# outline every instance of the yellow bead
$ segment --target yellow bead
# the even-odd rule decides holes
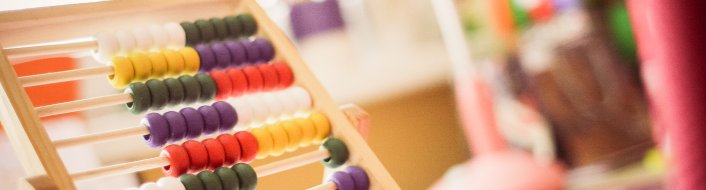
[[[288,152],[292,152],[298,149],[300,144],[302,140],[302,129],[292,120],[288,120],[280,122],[280,126],[282,126],[286,132],[288,136],[288,143],[286,149]]]
[[[121,56],[116,56],[112,58],[113,74],[109,75],[108,74],[108,78],[113,87],[122,89],[126,87],[134,78],[134,71],[133,66],[129,59],[125,57]]]
[[[288,137],[286,132],[284,128],[277,124],[272,125],[266,126],[267,130],[269,131],[272,136],[273,140],[273,148],[271,152],[270,153],[271,156],[279,156],[283,154],[284,153],[288,143]]]
[[[152,69],[152,74],[149,78],[161,78],[165,76],[167,72],[168,67],[166,59],[164,55],[160,52],[152,52],[148,54],[149,59],[151,63]]]
[[[258,159],[266,158],[270,153],[272,151],[273,145],[273,140],[272,136],[268,130],[262,127],[258,128],[256,128],[251,130],[250,132],[254,135],[257,140],[259,149],[258,150],[256,157]]]
[[[151,62],[150,61],[148,57],[148,56],[143,53],[138,52],[134,52],[129,54],[128,53],[128,57],[132,63],[135,73],[134,81],[143,81],[149,78],[152,72]]]
[[[162,53],[165,57],[167,62],[167,74],[170,76],[178,76],[184,71],[185,63],[183,56],[179,53],[175,51],[171,50],[166,50],[162,51]]]
[[[184,60],[185,65],[184,70],[185,73],[195,73],[199,70],[200,66],[200,59],[199,55],[196,50],[190,47],[186,47],[181,49],[180,48],[179,52],[182,56]]]
[[[301,147],[305,147],[310,146],[316,134],[316,129],[312,121],[306,118],[298,118],[294,120],[297,125],[301,130],[302,132],[301,139],[299,145]]]
[[[313,140],[313,143],[318,144],[322,143],[325,138],[329,136],[331,130],[330,129],[330,125],[329,121],[326,116],[322,114],[317,112],[318,113],[312,113],[309,117],[309,119],[313,122],[315,127],[316,127],[316,134]]]

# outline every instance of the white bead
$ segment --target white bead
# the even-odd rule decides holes
[[[124,31],[118,31],[115,33],[117,41],[120,47],[120,51],[119,52],[123,54],[127,54],[135,49],[135,38],[130,32]]]
[[[150,33],[153,40],[153,44],[151,48],[152,49],[157,49],[157,50],[161,49],[166,48],[170,40],[168,32],[162,26],[158,25],[151,25],[148,29]]]
[[[183,184],[176,178],[172,177],[162,177],[156,182],[158,186],[164,190],[185,190],[185,188]]]
[[[147,182],[149,183],[146,183],[140,186],[140,190],[164,190],[156,184],[157,183],[151,182]]]
[[[114,33],[102,32],[95,35],[95,37],[98,47],[93,53],[95,59],[104,64],[111,65],[112,57],[118,52],[120,48],[116,37]]]
[[[277,117],[282,114],[284,109],[282,106],[282,104],[279,100],[274,94],[270,93],[264,93],[263,95],[262,93],[262,98],[264,101],[269,111],[270,116]]]
[[[164,28],[167,32],[169,36],[169,40],[168,47],[173,48],[182,48],[185,46],[186,40],[186,35],[182,27],[177,23],[172,22],[170,23],[165,23]]]
[[[238,98],[232,102],[238,116],[238,125],[240,126],[244,126],[250,123],[250,122],[254,116],[253,117],[254,112],[253,109],[247,101],[243,98]]]
[[[279,100],[282,104],[283,109],[283,113],[290,114],[291,114],[297,111],[299,103],[290,95],[289,91],[285,90],[283,91],[279,91],[275,93],[275,94]]]
[[[312,106],[311,98],[308,92],[304,89],[300,87],[292,87],[288,90],[291,95],[298,103],[298,111],[305,110],[309,110]]]
[[[269,115],[269,111],[266,104],[265,103],[259,96],[248,96],[246,100],[251,107],[253,111],[253,120],[264,121]]]
[[[153,43],[152,36],[148,30],[144,28],[140,27],[136,28],[135,28],[131,31],[134,37],[135,37],[136,47],[137,50],[141,50],[145,51],[152,47]]]

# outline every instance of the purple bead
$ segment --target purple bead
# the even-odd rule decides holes
[[[219,129],[222,131],[226,131],[231,129],[234,127],[238,120],[236,111],[233,107],[233,106],[228,103],[221,101],[219,101],[212,104],[212,106],[218,111],[220,119],[220,125]]]
[[[216,62],[215,54],[214,53],[210,46],[205,44],[200,44],[195,47],[195,48],[199,55],[200,59],[200,71],[209,71],[215,67],[217,63]]]
[[[174,111],[170,111],[163,114],[169,124],[171,134],[169,140],[171,142],[179,141],[185,137],[187,132],[187,125],[184,117],[179,113]]]
[[[260,59],[257,61],[262,62],[267,62],[274,58],[274,53],[275,55],[274,49],[272,45],[268,40],[262,38],[258,38],[253,41],[254,45],[255,44],[259,47],[260,55]]]
[[[191,139],[195,138],[201,135],[201,134],[204,129],[205,124],[202,116],[200,112],[195,109],[190,107],[187,107],[180,110],[181,115],[183,116],[186,122],[187,129],[186,138]]]
[[[222,43],[212,43],[211,45],[211,49],[213,50],[215,57],[217,65],[217,67],[222,68],[227,68],[231,62],[232,61],[232,57],[227,47]]]
[[[352,178],[354,182],[356,190],[368,190],[370,185],[369,178],[367,174],[362,168],[355,166],[349,166],[349,167],[345,169],[345,172],[349,174]]]
[[[166,118],[160,114],[154,113],[148,113],[142,121],[142,124],[148,127],[149,131],[149,134],[143,136],[149,146],[154,148],[156,147],[160,147],[166,143],[170,135],[169,124]]]
[[[305,39],[307,36],[314,35],[328,31],[343,28],[345,24],[337,0],[325,0],[321,2],[298,3],[293,5],[291,8],[290,14],[291,28],[295,37],[299,40]]]
[[[261,56],[259,48],[254,42],[245,40],[240,42],[245,46],[247,54],[247,62],[253,64],[257,62],[261,59],[260,56]]]
[[[332,181],[336,184],[338,190],[355,190],[355,184],[353,180],[352,176],[347,173],[339,171],[333,174],[331,179],[329,180]]]
[[[203,133],[206,134],[211,134],[215,132],[219,129],[220,125],[220,119],[219,114],[217,110],[211,106],[202,106],[198,108],[198,110],[202,115],[204,122],[204,126]]]
[[[230,53],[231,57],[231,61],[233,65],[240,65],[247,61],[247,54],[245,48],[242,43],[239,42],[234,40],[227,40],[229,41],[225,41],[225,45],[228,49]]]

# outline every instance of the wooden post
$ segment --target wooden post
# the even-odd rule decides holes
[[[28,176],[39,176],[44,175],[48,176],[54,184],[32,184],[35,180],[28,180],[29,184],[35,187],[54,187],[68,190],[75,189],[73,182],[69,176],[65,167],[55,148],[42,125],[35,110],[15,72],[4,53],[0,49],[0,90],[3,94],[0,98],[0,120],[4,127],[9,139],[23,166]],[[43,182],[47,180],[36,180]]]

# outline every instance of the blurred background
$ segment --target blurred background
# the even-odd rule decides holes
[[[662,136],[660,131],[651,124],[646,94],[640,75],[640,65],[629,11],[621,0],[350,0],[257,0],[259,4],[292,40],[310,68],[339,104],[355,103],[370,113],[372,120],[368,143],[397,182],[404,189],[664,189],[665,161],[655,146]],[[113,142],[62,149],[60,153],[70,171],[153,157],[158,151],[144,146],[141,138],[135,137]],[[43,119],[52,139],[133,126],[141,117],[125,112],[121,106]],[[102,77],[90,80],[32,87],[27,90],[35,106],[115,93]],[[303,189],[319,183],[324,178],[321,164],[313,164],[260,179],[259,189]],[[32,61],[52,64],[17,64],[16,69],[20,76],[89,66],[96,63],[90,56],[73,56]],[[78,183],[81,189],[122,189],[161,177],[161,170]],[[14,189],[16,179],[25,175],[5,135],[0,140],[0,185]],[[45,37],[36,32],[26,32],[27,28],[58,29],[60,24],[48,26],[0,26],[0,41],[6,47],[60,37]],[[0,0],[3,11],[85,2],[46,3],[42,1],[21,2]],[[193,6],[193,11],[215,9],[217,0]],[[138,17],[142,12],[128,19],[140,19],[138,23],[170,20],[165,18]],[[194,18],[217,16],[227,10],[218,9],[210,15],[195,15]],[[90,36],[96,31],[81,31],[70,37]],[[282,157],[253,164],[259,165],[287,157]],[[46,94],[47,89],[58,93]]]

